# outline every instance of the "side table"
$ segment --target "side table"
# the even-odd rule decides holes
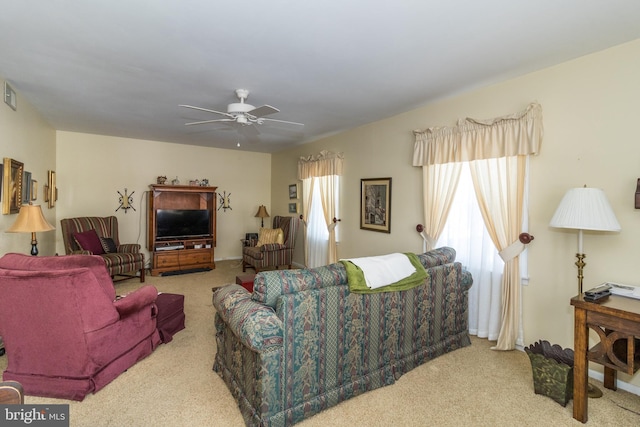
[[[574,374],[573,397],[573,418],[584,423],[588,421],[588,362],[590,361],[604,365],[604,387],[616,391],[617,370],[633,375],[640,367],[640,351],[636,350],[636,338],[640,336],[640,300],[631,298],[613,295],[603,302],[589,302],[584,300],[583,295],[579,295],[571,299],[571,303],[574,307]],[[601,341],[589,350],[589,329],[595,330]]]

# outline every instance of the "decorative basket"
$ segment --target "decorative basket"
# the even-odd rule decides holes
[[[534,389],[536,394],[540,394],[549,397],[564,407],[573,397],[573,375],[574,353],[571,349],[563,349],[558,345],[552,345],[547,341],[540,341],[524,349],[529,357],[532,366]]]

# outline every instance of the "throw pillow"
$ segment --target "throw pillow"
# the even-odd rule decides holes
[[[116,253],[117,251],[117,247],[113,239],[111,238],[100,237],[101,246],[102,246],[105,253]]]
[[[283,230],[279,228],[275,229],[260,228],[258,242],[255,246],[259,247],[266,244],[284,244],[284,237]]]
[[[73,233],[73,237],[78,245],[82,250],[86,250],[91,252],[96,255],[103,254],[105,253],[103,248],[99,237],[97,232],[93,229],[87,231],[78,233]]]

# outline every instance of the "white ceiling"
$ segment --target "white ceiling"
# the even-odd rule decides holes
[[[441,98],[537,70],[640,37],[640,0],[276,0],[92,0],[4,1],[0,11],[0,74],[58,130],[99,134],[224,148],[257,151],[273,152],[420,107]],[[303,134],[297,135],[273,125],[260,125],[260,142],[248,142],[236,130],[221,124],[185,126],[186,122],[216,118],[211,114],[178,107],[184,103],[226,112],[226,105],[237,101],[234,91],[239,87],[251,90],[247,103],[257,106],[269,104],[282,110],[269,118],[305,123]]]

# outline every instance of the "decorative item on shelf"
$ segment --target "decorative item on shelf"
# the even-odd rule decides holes
[[[258,210],[255,216],[261,218],[261,227],[264,227],[264,218],[268,218],[269,216],[265,206],[264,205],[260,205]]]
[[[225,190],[222,194],[218,193],[220,206],[218,208],[219,211],[222,208],[225,213],[227,209],[233,210],[232,209],[230,205],[230,194],[232,193],[226,194]]]
[[[9,214],[18,213],[22,204],[22,196],[23,174],[24,167],[23,163],[13,159],[4,157],[2,190],[3,194],[2,209],[2,214]]]
[[[123,194],[119,191],[116,192],[119,194],[119,206],[116,210],[116,212],[121,209],[125,210],[125,214],[127,213],[128,209],[133,209],[133,211],[137,211],[136,210],[133,206],[133,200],[132,196],[135,192],[134,190],[131,194],[127,194],[127,188],[124,189],[124,194]]]
[[[197,178],[196,180],[190,180],[189,183],[190,186],[200,186],[200,182]]]
[[[391,195],[391,186],[392,178],[361,179],[361,202],[360,229],[390,233]]]
[[[176,178],[171,181],[171,184],[174,185],[179,185],[180,183],[180,182],[177,176],[176,177]]]
[[[157,184],[162,185],[164,185],[166,183],[167,179],[167,177],[165,176],[158,176],[157,179]]]
[[[18,215],[13,225],[6,230],[6,232],[20,232],[31,233],[31,255],[36,256],[38,255],[36,232],[41,232],[54,230],[55,228],[45,219],[40,205],[34,205],[30,203],[22,206]]]
[[[203,179],[200,181],[200,185],[203,186],[209,186],[209,180],[207,179]]]

